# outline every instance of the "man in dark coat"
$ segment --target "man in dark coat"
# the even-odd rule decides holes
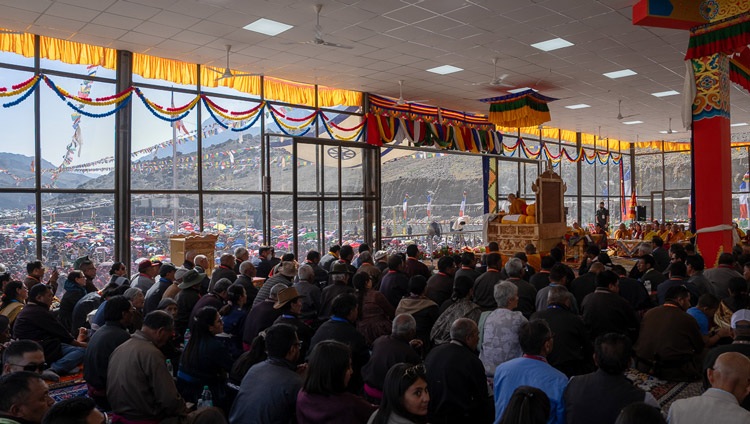
[[[592,373],[571,378],[565,390],[564,395],[567,423],[572,424],[613,424],[624,407],[632,403],[643,402],[658,409],[659,405],[651,394],[635,386],[623,373],[629,368],[631,356],[631,341],[623,335],[615,333],[609,333],[597,338],[595,345],[595,361],[599,369]]]
[[[279,316],[281,316],[282,310],[273,308],[278,298],[278,293],[288,287],[286,284],[280,283],[271,288],[270,293],[268,298],[251,309],[247,316],[243,331],[243,343],[249,346],[252,344],[253,340],[259,333],[272,325]]]
[[[337,262],[332,265],[330,273],[330,283],[321,291],[318,315],[320,321],[327,321],[331,316],[332,304],[334,299],[339,295],[345,293],[353,293],[356,291],[348,283],[351,277],[347,265],[343,263]]]
[[[254,300],[258,293],[259,289],[254,285],[253,280],[256,276],[256,271],[251,261],[248,260],[241,263],[239,267],[239,272],[235,283],[242,285],[245,289],[247,297],[246,303],[244,309],[248,310],[252,307]]]
[[[223,253],[220,258],[220,266],[212,272],[210,281],[208,291],[211,292],[213,287],[216,282],[223,278],[227,279],[233,283],[237,279],[237,275],[234,270],[235,259],[234,255],[227,253]]]
[[[568,376],[583,374],[591,370],[590,360],[591,356],[591,347],[589,334],[580,316],[572,312],[571,295],[563,285],[556,285],[549,289],[546,308],[533,313],[531,319],[544,319],[549,325],[554,335],[553,348],[547,358],[548,363]]]
[[[420,355],[415,351],[414,347],[419,345],[414,339],[416,335],[416,322],[412,316],[408,314],[396,315],[393,322],[391,334],[378,337],[373,344],[372,355],[370,359],[362,369],[363,378],[365,383],[365,393],[374,400],[379,401],[382,397],[382,392],[386,374],[394,364],[403,362],[415,365],[421,363]]]
[[[227,290],[232,284],[228,279],[221,279],[214,284],[211,292],[201,297],[194,306],[190,317],[191,323],[197,312],[206,307],[214,307],[218,312],[226,303],[228,295]]]
[[[500,267],[502,261],[500,253],[491,253],[486,256],[487,271],[478,277],[475,281],[473,288],[473,301],[484,311],[493,311],[497,306],[494,296],[494,287],[501,279]]]
[[[357,299],[354,294],[344,293],[334,299],[331,310],[332,315],[330,319],[321,325],[311,340],[310,353],[318,342],[329,340],[334,340],[348,345],[352,353],[351,359],[353,372],[347,389],[353,393],[359,393],[363,388],[362,367],[369,361],[370,355],[364,336],[357,329],[354,323],[358,313]]]
[[[550,281],[549,278],[549,274],[551,269],[556,263],[554,257],[548,255],[541,258],[541,270],[530,277],[529,281],[535,288],[538,291],[545,287],[549,285]]]
[[[432,275],[428,267],[418,259],[419,253],[419,247],[415,244],[411,244],[407,246],[406,252],[407,256],[405,267],[405,273],[410,277],[417,275],[421,275],[425,277],[425,279],[429,279]]]
[[[429,423],[492,423],[494,416],[493,398],[488,392],[484,368],[475,351],[479,340],[479,331],[476,323],[469,318],[460,318],[453,323],[450,330],[451,342],[440,345],[431,351],[425,361],[425,366],[429,371],[427,375],[431,398],[429,405]]]
[[[272,268],[271,263],[268,258],[271,253],[271,247],[267,246],[261,246],[258,250],[258,256],[252,260],[252,263],[256,269],[257,277],[264,278],[268,278],[270,272]]]
[[[404,268],[403,261],[400,255],[395,254],[388,257],[388,271],[382,276],[379,290],[388,300],[394,307],[397,307],[402,297],[408,294],[408,285],[409,277],[403,272]]]
[[[509,259],[504,268],[508,276],[508,281],[509,281],[518,287],[518,305],[515,310],[522,312],[527,319],[532,315],[535,310],[536,291],[530,283],[522,279],[524,266],[522,260],[514,257]]]
[[[153,310],[156,310],[158,305],[167,289],[172,285],[175,279],[176,271],[176,267],[170,263],[163,263],[159,271],[159,280],[153,285],[148,290],[145,294],[145,300],[143,313],[144,315]]]
[[[84,359],[84,375],[88,388],[88,396],[94,399],[98,406],[106,410],[111,409],[106,396],[106,387],[108,364],[111,353],[121,344],[129,339],[130,335],[126,328],[132,324],[134,308],[128,299],[121,295],[114,296],[108,300],[104,314],[106,323],[91,337]]]
[[[54,296],[49,287],[43,284],[36,284],[29,293],[29,301],[17,317],[13,328],[15,338],[33,340],[38,342],[43,346],[46,360],[50,364],[50,368],[57,374],[67,374],[75,371],[82,362],[86,348],[85,335],[79,335],[78,339],[74,338],[55,318],[49,308]]]
[[[631,340],[637,339],[638,321],[634,311],[628,302],[618,294],[619,286],[619,278],[613,271],[601,271],[596,278],[597,287],[594,292],[586,296],[581,305],[583,320],[590,333],[592,340],[601,335],[613,332],[629,336]]]
[[[182,338],[188,326],[191,315],[194,307],[200,298],[201,283],[205,277],[205,273],[200,273],[194,269],[186,272],[183,278],[183,282],[178,286],[180,291],[177,295],[175,300],[177,304],[178,308],[177,316],[174,321],[175,331],[179,339]]]
[[[456,269],[455,263],[452,257],[448,256],[443,256],[438,261],[438,272],[430,277],[427,282],[427,291],[426,296],[435,302],[438,306],[442,306],[443,302],[451,298],[453,291],[454,276]]]
[[[669,289],[666,295],[665,305],[651,309],[645,314],[641,324],[640,336],[635,346],[636,366],[639,370],[669,381],[691,381],[700,377],[702,353],[705,344],[697,322],[694,318],[685,312],[690,306],[690,293],[685,287],[677,286]]]
[[[579,306],[582,305],[583,300],[588,294],[593,293],[596,288],[596,281],[597,275],[605,269],[604,265],[598,262],[595,262],[589,267],[588,271],[575,279],[571,282],[569,282],[569,290],[574,295]]]

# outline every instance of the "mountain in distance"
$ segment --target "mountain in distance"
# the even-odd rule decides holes
[[[12,153],[0,152],[0,188],[34,188],[34,173],[31,168],[33,157]],[[25,209],[30,205],[35,203],[33,194],[0,193],[0,203],[3,209]],[[59,175],[55,184],[56,188],[66,189],[77,188],[93,178],[82,174],[65,172]],[[43,186],[51,183],[51,174],[43,173],[41,181]],[[42,169],[51,169],[56,167],[50,162],[42,159]]]

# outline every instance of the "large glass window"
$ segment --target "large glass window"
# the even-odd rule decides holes
[[[195,109],[179,121],[172,123],[160,119],[142,104],[137,103],[133,105],[132,130],[132,155],[131,188],[135,190],[188,190],[197,188],[197,114]],[[141,88],[142,93],[148,100],[164,107],[180,107],[195,99],[196,94],[168,91],[150,88]]]

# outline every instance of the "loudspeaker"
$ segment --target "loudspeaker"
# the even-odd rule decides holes
[[[646,206],[637,206],[636,215],[636,220],[639,221],[646,221],[647,211],[647,210]]]

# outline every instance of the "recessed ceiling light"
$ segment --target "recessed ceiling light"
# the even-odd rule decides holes
[[[275,21],[263,18],[262,18],[243,27],[244,29],[252,31],[271,36],[274,36],[293,28],[293,26]]]
[[[747,126],[748,124],[749,123],[742,122],[741,123],[737,123],[729,125],[732,127]]]
[[[506,90],[510,93],[515,94],[528,90],[537,91],[529,87],[522,87],[520,88],[513,89],[511,90]]]
[[[530,45],[533,47],[543,51],[550,51],[566,47],[573,46],[574,44],[568,41],[560,38],[553,39],[537,43]]]
[[[673,90],[668,90],[670,91],[665,91],[661,92],[651,93],[652,96],[659,97],[663,97],[681,94],[677,91]]]
[[[590,105],[586,104],[575,104],[573,105],[565,106],[565,108],[572,109],[579,109],[592,107]]]
[[[436,68],[427,69],[428,72],[437,73],[435,74],[445,75],[461,71],[464,69],[449,65],[441,65],[443,66],[434,67]]]
[[[645,122],[638,120],[635,121],[631,121],[623,122],[623,124],[628,125],[641,124]]]
[[[623,70],[606,73],[602,74],[606,77],[613,79],[625,77],[634,75],[638,74],[636,72],[631,70],[632,69],[625,69]]]

